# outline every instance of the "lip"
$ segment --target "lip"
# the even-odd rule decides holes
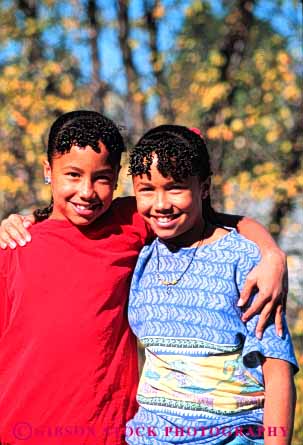
[[[97,209],[102,207],[101,203],[97,203],[83,204],[70,202],[74,209],[77,214],[81,216],[90,216],[95,213]]]
[[[173,214],[171,215],[151,215],[150,217],[152,221],[157,227],[167,229],[174,227],[176,223],[176,220],[182,215],[180,214]]]

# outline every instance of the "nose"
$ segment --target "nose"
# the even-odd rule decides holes
[[[154,203],[154,209],[156,212],[163,213],[167,213],[171,211],[172,205],[169,200],[167,194],[166,195],[165,191],[161,191],[157,193],[156,192]]]
[[[94,185],[91,179],[85,178],[84,177],[80,184],[79,193],[80,198],[85,200],[89,200],[93,198],[95,196],[95,192]]]

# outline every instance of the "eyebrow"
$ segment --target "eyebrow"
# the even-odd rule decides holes
[[[94,174],[102,173],[103,174],[113,174],[113,169],[109,168],[103,168],[105,169],[100,169],[95,171]],[[73,165],[68,165],[64,167],[64,170],[68,170],[71,169],[76,171],[80,173],[83,173],[83,170],[80,168]]]
[[[146,182],[148,181],[139,181],[140,185],[151,185],[152,183],[152,181]]]

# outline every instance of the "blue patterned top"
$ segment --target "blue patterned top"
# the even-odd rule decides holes
[[[241,320],[241,309],[236,305],[247,274],[260,261],[260,253],[257,246],[240,235],[234,230],[216,241],[198,248],[189,268],[176,285],[167,287],[160,282],[159,277],[170,282],[180,277],[192,258],[194,248],[182,248],[172,253],[166,245],[157,240],[142,249],[134,273],[131,287],[129,305],[129,320],[132,330],[145,347],[146,361],[143,369],[137,396],[139,411],[127,425],[126,436],[128,444],[213,444],[230,443],[236,439],[236,428],[253,425],[257,428],[262,426],[264,395],[264,387],[261,363],[262,356],[282,359],[291,362],[297,370],[297,364],[285,319],[283,339],[276,335],[273,320],[266,329],[261,341],[257,339],[254,332],[258,319],[257,315],[245,325]],[[249,430],[243,438],[243,443],[263,443],[261,430]]]

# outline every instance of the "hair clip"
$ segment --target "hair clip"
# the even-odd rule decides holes
[[[193,127],[188,129],[193,132],[199,136],[203,139],[204,139],[203,135],[200,130],[201,129],[195,128],[197,127]]]
[[[51,178],[49,177],[45,177],[44,179],[44,183],[48,185],[51,184]]]

